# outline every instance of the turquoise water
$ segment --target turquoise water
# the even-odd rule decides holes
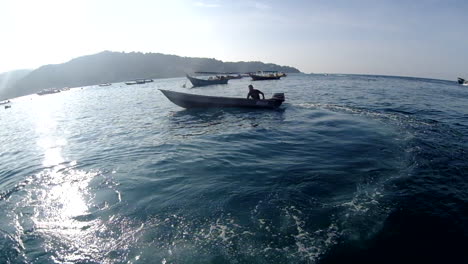
[[[44,96],[33,95],[12,100],[10,109],[0,109],[0,211],[0,263],[338,263],[356,261],[373,263],[467,261],[467,162],[468,90],[454,82],[411,78],[345,75],[292,75],[279,81],[252,82],[248,79],[232,80],[226,85],[187,89],[181,87],[187,81],[182,78],[157,80],[153,83],[129,86],[121,84],[105,87],[92,86]],[[235,109],[185,110],[169,102],[157,89],[167,89],[207,95],[246,96],[250,82],[268,96],[283,91],[287,99],[281,109],[271,111]]]

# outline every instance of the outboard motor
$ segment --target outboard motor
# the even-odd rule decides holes
[[[274,93],[274,94],[271,99],[276,100],[283,102],[285,101],[285,98],[284,93]]]

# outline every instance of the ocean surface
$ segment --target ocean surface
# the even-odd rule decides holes
[[[468,263],[468,88],[449,81],[384,76],[292,74],[278,81],[229,80],[229,84],[198,88],[183,88],[186,78],[164,79],[141,85],[114,84],[107,87],[90,86],[43,96],[34,95],[13,99],[8,110],[0,107],[0,263],[364,263]],[[169,102],[158,89],[166,89],[206,95],[245,96],[251,83],[268,97],[277,92],[284,92],[287,100],[279,110],[213,109],[209,110],[185,110]]]

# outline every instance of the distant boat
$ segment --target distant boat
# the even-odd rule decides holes
[[[124,83],[127,85],[142,84],[149,82],[153,82],[153,80],[151,79],[137,79],[132,81],[126,82]]]
[[[105,86],[109,86],[113,84],[110,83],[102,83],[98,85],[102,87]]]
[[[137,79],[132,81],[126,82],[124,83],[127,85],[132,85],[139,84],[143,84],[147,82],[151,82],[149,81],[144,80],[146,79]]]
[[[146,78],[145,83],[154,82],[154,80],[152,79],[147,79]]]
[[[466,80],[462,78],[458,78],[458,83],[463,85],[464,86],[468,86],[468,80]]]
[[[218,78],[206,79],[200,79],[192,77],[187,74],[186,76],[190,81],[194,87],[204,86],[222,84],[227,84],[229,79],[225,78],[222,76]]]
[[[170,101],[179,106],[185,108],[211,108],[230,107],[253,108],[274,109],[279,107],[284,101],[284,93],[275,93],[271,99],[256,100],[241,98],[224,97],[210,96],[198,95],[165,90],[159,89]]]
[[[237,75],[229,75],[225,76],[225,78],[230,79],[239,79],[244,78],[239,74]]]
[[[8,100],[0,102],[0,105],[2,105],[10,103],[10,102],[11,101]]]
[[[244,77],[239,73],[235,72],[212,72],[198,71],[194,73],[196,74],[209,75],[214,75],[218,78],[225,77],[223,78],[232,79],[240,79]]]
[[[11,108],[11,105],[5,105],[4,108],[7,109]]]
[[[249,75],[252,79],[253,81],[268,80],[279,80],[283,75],[276,72],[259,72],[255,74],[254,73],[250,73]]]
[[[37,93],[37,95],[44,95],[49,94],[58,93],[61,91],[58,89],[46,89],[44,90],[43,90]]]

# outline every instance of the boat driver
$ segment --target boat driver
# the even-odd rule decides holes
[[[247,99],[251,98],[250,97],[255,100],[260,100],[260,93],[262,96],[264,100],[265,98],[263,92],[262,92],[258,90],[254,89],[253,85],[249,85],[248,88],[249,88],[249,92],[247,96]]]

